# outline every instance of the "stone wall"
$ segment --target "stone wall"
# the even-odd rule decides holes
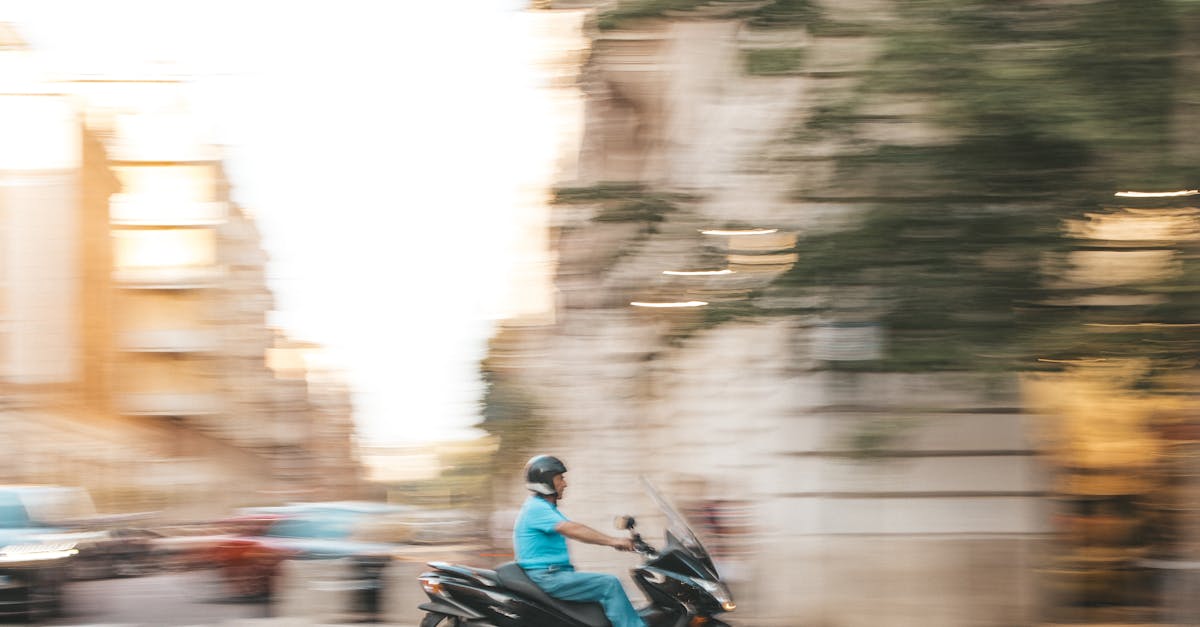
[[[1035,577],[1048,530],[1046,473],[1028,439],[1014,381],[999,377],[838,372],[834,362],[878,351],[869,331],[851,337],[817,315],[780,315],[723,324],[693,310],[642,310],[628,304],[641,295],[732,302],[761,287],[795,260],[789,249],[799,231],[834,228],[854,219],[861,201],[835,184],[832,160],[854,146],[789,141],[792,132],[816,107],[838,101],[860,78],[857,72],[880,50],[870,36],[815,36],[803,28],[754,30],[732,14],[738,3],[712,3],[694,11],[636,20],[602,31],[589,20],[590,54],[579,75],[586,113],[578,172],[562,186],[597,190],[614,181],[674,203],[675,211],[650,224],[613,220],[609,201],[563,203],[553,215],[559,302],[555,326],[524,334],[526,344],[506,347],[508,367],[550,416],[544,449],[565,458],[572,484],[560,507],[576,520],[605,530],[614,514],[637,515],[648,540],[661,542],[660,523],[637,478],[645,474],[686,510],[716,502],[734,520],[736,529],[697,528],[711,542],[741,604],[732,621],[760,625],[1011,625],[1032,623],[1040,605]],[[892,108],[864,137],[921,144],[944,139],[904,103],[881,103]],[[637,563],[635,557],[596,547],[573,546],[580,568],[621,573]],[[804,64],[780,73],[747,72],[751,51],[803,49]],[[764,247],[743,238],[706,238],[698,230],[728,224],[781,227],[779,240]],[[753,263],[781,252],[772,264],[744,265],[732,276],[672,279],[662,272],[711,264]],[[855,2],[830,7],[857,20],[887,19],[882,4]],[[796,189],[822,190],[802,198]]]
[[[747,526],[736,539],[708,538],[732,545],[718,558],[743,602],[738,617],[787,625],[801,618],[831,625],[877,624],[882,615],[900,624],[991,625],[1025,624],[1036,609],[1035,566],[1048,531],[1046,474],[1025,434],[1024,417],[996,399],[997,393],[968,378],[874,374],[852,377],[795,367],[789,348],[804,331],[784,323],[722,327],[648,360],[636,321],[613,316],[607,325],[592,319],[587,336],[560,335],[551,354],[537,360],[554,368],[529,367],[556,421],[550,445],[571,467],[571,485],[562,510],[585,523],[606,529],[612,516],[627,512],[639,517],[648,538],[661,541],[661,521],[641,492],[638,475],[650,477],[682,507],[707,499],[742,503]],[[573,547],[581,567],[616,572],[627,570],[636,559],[593,547]],[[864,435],[882,430],[884,440],[863,444]]]

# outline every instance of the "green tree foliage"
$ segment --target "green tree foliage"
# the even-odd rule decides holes
[[[797,48],[766,48],[762,49],[751,49],[744,51],[743,56],[745,73],[752,75],[775,75],[795,73],[802,67],[803,59],[803,49]]]
[[[615,30],[623,27],[633,20],[661,17],[673,13],[681,13],[705,6],[718,7],[723,4],[729,4],[733,10],[730,14],[744,17],[751,26],[761,28],[789,28],[820,23],[823,13],[814,0],[768,0],[745,9],[738,9],[745,3],[738,0],[621,0],[615,6],[601,13],[597,20],[597,27],[601,30]]]
[[[615,7],[600,14],[597,21],[597,25],[600,30],[611,30],[619,28],[630,20],[657,17],[671,11],[683,11],[691,9],[703,4],[705,0],[623,0]]]
[[[604,182],[589,187],[567,188],[560,188],[555,191],[553,203],[559,205],[582,204],[595,204],[598,208],[592,219],[594,222],[627,223],[639,223],[643,225],[644,234],[648,235],[657,232],[656,225],[664,221],[667,215],[677,210],[677,203],[689,200],[689,196],[682,194],[654,193],[639,183],[619,182]]]
[[[639,183],[621,182],[605,182],[586,187],[560,188],[556,190],[552,202],[557,205],[584,205],[592,209],[591,222],[598,225],[632,225],[637,227],[631,237],[601,257],[593,271],[604,274],[622,259],[641,250],[648,240],[659,231],[659,225],[668,219],[669,215],[678,211],[681,204],[694,199],[687,194],[654,192]]]
[[[747,13],[748,22],[752,27],[765,28],[795,27],[805,25],[819,24],[824,17],[824,13],[814,0],[773,0],[762,4]]]
[[[1079,245],[1063,237],[1062,220],[1095,210],[1119,188],[1179,188],[1185,165],[1171,162],[1170,127],[1177,28],[1170,2],[1147,0],[1141,2],[1033,3],[986,0],[907,0],[897,3],[898,17],[884,35],[884,50],[852,102],[919,101],[931,106],[927,122],[947,131],[952,140],[938,145],[880,145],[868,152],[839,159],[836,180],[840,187],[864,190],[860,199],[872,205],[855,229],[800,239],[801,261],[772,287],[792,294],[858,291],[878,305],[877,318],[887,331],[887,359],[874,367],[905,370],[1010,368],[1026,363],[1047,347],[1035,345],[1058,333],[1061,347],[1071,344],[1059,331],[1079,328],[1078,308],[1049,314],[1043,304],[1050,297],[1039,264],[1045,254]],[[832,133],[855,134],[856,112],[844,109],[820,115],[801,137]],[[1193,314],[1190,295],[1166,300],[1176,319]],[[819,196],[821,191],[800,187],[797,197]],[[840,304],[833,299],[825,305],[836,314]],[[1115,334],[1100,341],[1118,344]]]
[[[526,459],[536,451],[545,431],[546,423],[542,408],[533,391],[522,384],[517,372],[503,364],[512,357],[510,351],[519,344],[519,329],[501,328],[491,340],[487,357],[480,364],[480,374],[485,387],[480,403],[482,421],[479,427],[489,433],[498,443],[493,462],[493,478],[515,477]]]

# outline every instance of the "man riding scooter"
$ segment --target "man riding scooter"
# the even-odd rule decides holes
[[[570,520],[558,510],[557,505],[567,486],[565,465],[554,456],[540,455],[528,460],[525,469],[526,487],[534,493],[524,502],[514,525],[513,542],[517,562],[532,581],[553,598],[571,601],[593,601],[601,603],[605,614],[614,627],[646,627],[644,622],[633,607],[618,578],[608,574],[576,572],[570,561],[566,538],[625,551],[634,550],[632,539],[609,536],[585,525]]]

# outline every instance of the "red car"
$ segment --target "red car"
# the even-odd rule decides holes
[[[356,577],[346,585],[363,592],[364,596],[373,597],[380,586],[383,568],[390,562],[398,546],[393,542],[372,541],[369,537],[378,535],[381,512],[370,509],[355,509],[323,508],[312,506],[256,518],[260,527],[244,535],[228,538],[211,549],[211,557],[229,594],[246,598],[269,598],[282,561],[293,559],[350,559],[356,567]]]

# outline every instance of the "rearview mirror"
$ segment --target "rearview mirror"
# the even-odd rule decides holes
[[[619,516],[614,519],[614,527],[619,530],[628,530],[634,528],[635,524],[635,520],[632,516],[625,515]]]

